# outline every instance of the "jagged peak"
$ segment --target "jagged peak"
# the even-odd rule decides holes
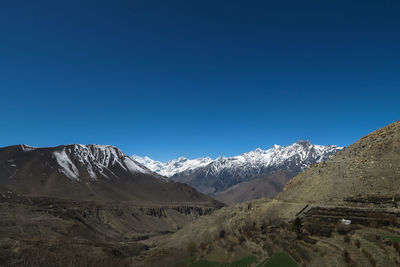
[[[38,148],[25,144],[21,144],[19,145],[22,150],[22,151],[26,152],[28,151],[32,151]]]
[[[309,146],[312,145],[309,140],[301,139],[298,140],[294,143],[297,144],[305,146]]]
[[[184,157],[176,158],[178,159],[171,160],[165,163],[153,160],[147,157],[142,157],[135,155],[131,156],[139,163],[144,165],[150,170],[159,174],[163,176],[169,177],[173,176],[176,172],[187,172],[199,167],[204,166],[210,163],[213,160],[209,157],[193,159],[188,159]]]
[[[191,160],[184,158],[186,160],[182,161],[183,157],[165,163],[159,162],[151,162],[143,160],[138,162],[143,164],[151,170],[168,177],[191,170],[192,171],[210,164],[212,166],[214,173],[220,171],[226,168],[241,169],[246,169],[246,165],[250,168],[259,168],[267,166],[279,165],[293,157],[297,157],[301,160],[305,160],[310,156],[315,157],[317,161],[326,159],[326,155],[330,155],[341,148],[336,146],[320,146],[311,144],[308,140],[298,140],[298,141],[288,146],[283,146],[275,145],[268,150],[264,150],[260,148],[232,157],[221,156],[214,160],[208,157]],[[302,164],[305,168],[309,165]],[[309,155],[312,150],[313,155]]]

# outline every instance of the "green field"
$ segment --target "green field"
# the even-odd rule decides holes
[[[383,235],[384,238],[389,239],[393,241],[395,241],[399,243],[400,245],[400,237],[394,236],[385,235],[384,237]]]
[[[287,253],[283,252],[279,252],[279,253],[274,254],[270,259],[263,263],[257,266],[260,267],[298,267],[298,265]]]
[[[248,256],[240,260],[230,263],[226,265],[222,265],[225,267],[244,267],[248,266],[257,260],[255,256]]]

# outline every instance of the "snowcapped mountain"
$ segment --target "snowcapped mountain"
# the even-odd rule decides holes
[[[145,166],[150,170],[159,174],[163,176],[170,177],[178,173],[188,175],[198,168],[205,166],[214,161],[209,157],[190,160],[183,157],[178,158],[165,163],[153,160],[146,156],[142,158],[142,157],[133,154],[132,158],[139,163]]]
[[[288,169],[293,168],[291,165],[296,166],[301,172],[308,168],[313,164],[314,164],[325,160],[343,148],[336,146],[326,146],[314,145],[309,142],[310,141],[300,140],[295,143],[286,147],[282,146],[274,145],[271,149],[265,150],[258,148],[252,151],[233,157],[221,157],[212,162],[205,172],[205,177],[210,176],[223,174],[229,174],[233,176],[247,177],[257,175],[262,173],[266,170],[272,168]]]
[[[118,166],[120,168],[133,174],[138,173],[151,174],[151,172],[145,167],[139,164],[116,147],[107,145],[85,145],[75,144],[73,145],[63,146],[60,150],[54,151],[53,154],[60,168],[60,171],[64,173],[68,178],[79,180],[80,174],[78,168],[73,162],[75,162],[86,167],[87,173],[91,179],[96,180],[100,177],[103,177],[108,179],[112,177],[117,177],[110,168]]]
[[[79,200],[91,200],[112,201],[116,200],[133,201],[137,204],[172,203],[194,203],[201,202],[215,204],[215,200],[196,191],[187,185],[171,181],[153,172],[130,157],[114,146],[70,144],[53,147],[45,147],[37,148],[25,145],[18,145],[0,148],[0,187],[23,195],[52,197]]]
[[[52,158],[56,161],[58,170],[70,179],[80,181],[82,177],[87,176],[92,180],[96,180],[101,177],[108,179],[119,177],[114,172],[117,168],[133,174],[138,173],[151,174],[151,171],[134,160],[115,147],[106,145],[88,145],[74,144],[57,147],[51,154]],[[35,148],[24,145],[24,151],[30,151],[35,150]]]
[[[138,157],[133,157],[139,162],[153,171],[168,177],[172,180],[189,184],[201,192],[209,194],[213,194],[224,191],[234,185],[262,176],[267,176],[279,171],[283,171],[287,172],[288,176],[292,177],[303,171],[318,162],[324,161],[343,148],[333,145],[322,146],[312,144],[308,141],[304,140],[300,140],[288,146],[281,146],[275,145],[271,148],[267,150],[258,149],[232,157],[220,157],[214,160],[208,158],[202,159],[189,160],[182,158],[165,163],[155,162],[148,158],[142,160]],[[186,170],[185,166],[190,166]]]

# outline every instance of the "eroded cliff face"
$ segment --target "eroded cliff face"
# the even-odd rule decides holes
[[[38,216],[48,217],[50,219],[62,220],[66,223],[76,224],[90,229],[93,234],[101,233],[102,237],[116,238],[119,236],[124,239],[137,238],[144,239],[151,236],[168,232],[173,232],[190,222],[201,216],[210,214],[217,208],[189,205],[141,206],[137,206],[127,202],[106,203],[86,201],[82,202],[44,197],[27,197],[9,192],[0,195],[0,204],[9,208],[15,208],[18,212],[14,214],[5,214],[3,220],[27,213],[34,218]],[[63,233],[62,225],[54,225],[57,229],[56,234]],[[29,216],[26,221],[20,223],[27,223],[29,220]]]

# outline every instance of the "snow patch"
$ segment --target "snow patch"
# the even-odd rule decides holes
[[[128,157],[126,159],[125,157],[124,161],[123,161],[125,165],[132,174],[140,172],[139,173],[151,174],[148,171],[141,167],[132,159]]]
[[[80,180],[79,178],[79,174],[78,170],[66,153],[65,150],[61,150],[63,151],[59,151],[53,152],[53,154],[61,168],[60,171],[66,175],[69,178],[73,180]]]
[[[31,146],[24,144],[22,144],[20,145],[22,150],[25,152],[27,152],[32,151],[36,149],[36,147]]]

